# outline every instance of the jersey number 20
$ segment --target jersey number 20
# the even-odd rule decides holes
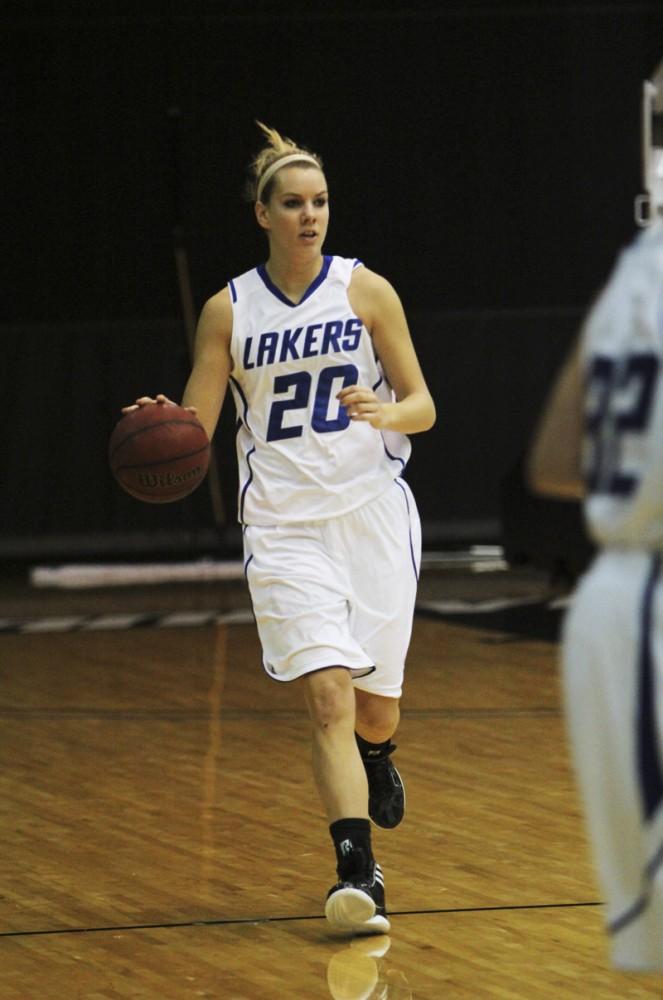
[[[283,418],[287,411],[305,409],[308,405],[312,384],[312,376],[307,370],[277,376],[274,380],[274,394],[279,396],[288,394],[288,398],[275,400],[272,404],[268,421],[267,440],[272,441],[302,436],[303,424],[283,425]],[[317,382],[311,419],[312,429],[319,433],[325,433],[344,430],[349,425],[350,419],[342,406],[338,407],[337,413],[332,419],[329,415],[329,407],[333,386],[341,381],[339,388],[356,384],[358,377],[358,370],[353,364],[327,366],[321,370]]]

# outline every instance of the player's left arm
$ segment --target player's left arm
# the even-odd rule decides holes
[[[584,419],[583,414],[584,384],[580,337],[561,369],[554,383],[534,434],[527,459],[526,475],[529,486],[537,493],[562,499],[581,499],[585,492],[581,469],[581,455]]]
[[[396,397],[396,402],[387,402],[378,398],[369,386],[349,386],[340,391],[338,397],[351,419],[368,422],[377,429],[387,429],[409,434],[427,430],[434,425],[436,417],[435,405],[428,388],[415,351],[401,301],[391,284],[379,275],[361,266],[355,272],[348,292],[351,305],[370,333],[377,354]]]

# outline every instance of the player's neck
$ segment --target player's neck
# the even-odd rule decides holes
[[[323,257],[320,253],[308,258],[298,259],[288,258],[284,259],[271,253],[266,265],[267,272],[271,280],[287,298],[294,302],[298,302],[313,282],[318,276],[323,265]]]

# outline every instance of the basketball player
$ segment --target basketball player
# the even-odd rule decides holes
[[[583,498],[587,526],[600,551],[576,590],[563,630],[563,677],[568,723],[590,839],[604,896],[614,966],[626,970],[663,970],[663,577],[660,566],[663,542],[663,124],[663,62],[652,82],[645,82],[645,180],[650,209],[638,220],[649,227],[621,254],[608,283],[592,309],[577,344],[559,376],[535,437],[529,465],[531,483],[540,493]]]
[[[268,261],[234,279],[205,303],[198,325],[193,366],[182,402],[195,411],[211,439],[229,384],[238,416],[239,518],[244,527],[245,566],[267,674],[276,681],[300,684],[312,723],[313,769],[335,848],[338,880],[327,897],[325,912],[332,927],[355,933],[385,933],[390,927],[385,908],[383,875],[373,855],[369,817],[380,827],[395,828],[404,815],[404,785],[391,760],[420,561],[420,526],[414,497],[401,476],[411,449],[406,435],[431,428],[436,411],[417,360],[400,300],[390,284],[356,260],[322,254],[329,218],[327,183],[320,158],[261,124],[266,143],[251,165],[250,196],[269,245]],[[145,396],[136,405],[156,402]]]

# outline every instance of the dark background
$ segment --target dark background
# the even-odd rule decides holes
[[[236,534],[216,530],[206,485],[182,503],[160,507],[141,504],[118,491],[106,467],[106,444],[122,405],[144,391],[180,397],[189,366],[173,247],[175,229],[187,252],[195,310],[229,279],[264,258],[265,245],[242,194],[246,165],[260,144],[257,117],[322,155],[331,191],[332,218],[326,251],[359,258],[392,281],[404,301],[420,358],[438,406],[437,428],[415,439],[409,477],[419,501],[427,545],[501,539],[505,500],[552,376],[618,249],[634,235],[633,198],[640,190],[640,98],[642,82],[663,55],[663,6],[659,3],[510,3],[418,4],[388,10],[382,4],[172,3],[17,4],[2,16],[5,111],[5,279],[1,307],[3,424],[0,557],[119,555],[127,549],[173,554],[232,547]],[[234,521],[236,480],[231,405],[226,406],[215,442],[228,521]]]

